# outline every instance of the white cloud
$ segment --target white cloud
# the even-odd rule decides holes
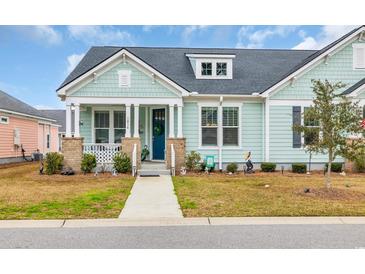
[[[77,26],[69,26],[68,29],[71,37],[75,39],[80,40],[87,44],[93,44],[91,45],[100,44],[104,45],[111,44],[115,44],[132,45],[134,44],[132,36],[129,32],[120,30],[113,27],[107,26],[91,26],[79,25]]]
[[[238,41],[236,45],[237,48],[262,48],[264,45],[266,40],[274,36],[285,37],[296,30],[297,26],[283,26],[269,27],[255,31],[253,27],[249,26],[244,26],[239,29],[237,35]]]
[[[39,104],[35,105],[33,107],[39,110],[44,110],[55,109],[59,109],[59,107],[52,106],[48,105]]]
[[[72,72],[73,70],[85,55],[84,53],[80,54],[73,54],[67,57],[67,66],[66,73],[68,74]]]
[[[159,27],[156,25],[144,25],[142,28],[143,32],[149,32],[153,29]]]
[[[43,25],[39,26],[27,26],[15,27],[26,36],[33,40],[40,42],[45,43],[52,45],[58,44],[62,42],[62,34],[56,30],[52,27],[50,26]]]
[[[209,26],[203,25],[193,25],[189,26],[186,26],[183,30],[181,35],[184,43],[189,43],[192,37],[195,33],[201,33],[206,30]]]
[[[330,25],[328,26],[323,26],[321,29],[320,33],[315,37],[306,35],[305,32],[301,31],[298,33],[300,37],[304,40],[292,48],[295,49],[303,49],[307,50],[312,49],[320,49],[324,47],[342,36],[355,28],[355,26],[340,26]]]

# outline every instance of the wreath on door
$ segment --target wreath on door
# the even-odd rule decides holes
[[[155,136],[159,136],[163,134],[163,129],[162,125],[156,125],[154,128],[154,134]]]

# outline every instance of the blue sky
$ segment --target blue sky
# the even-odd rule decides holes
[[[20,99],[33,106],[40,108],[62,108],[63,104],[56,95],[56,89],[92,45],[145,46],[188,47],[214,47],[237,48],[250,48],[319,49],[354,28],[354,26],[0,26],[0,89]]]

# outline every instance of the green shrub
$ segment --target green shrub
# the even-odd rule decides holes
[[[132,167],[131,159],[129,157],[126,153],[122,152],[121,153],[117,153],[113,158],[113,166],[115,170],[119,173],[126,173],[131,171]]]
[[[194,151],[191,151],[190,153],[186,155],[185,164],[187,169],[191,171],[194,170],[199,170],[201,167],[201,157],[199,153]]]
[[[274,163],[268,162],[264,162],[262,163],[261,164],[261,170],[264,172],[274,172],[276,169],[276,164]]]
[[[332,163],[331,166],[331,171],[334,172],[338,173],[342,172],[342,170],[343,164],[341,163]],[[328,168],[328,162],[325,166],[325,169],[327,172]]]
[[[365,149],[363,149],[359,151],[354,161],[355,168],[356,172],[365,172]]]
[[[50,152],[46,154],[45,161],[45,170],[46,174],[50,175],[54,174],[59,171],[61,171],[63,164],[63,160],[64,158],[62,154],[55,152]]]
[[[307,165],[302,163],[296,163],[292,164],[292,172],[295,173],[306,173],[307,171]]]
[[[237,172],[238,168],[237,164],[235,163],[231,163],[229,164],[228,164],[226,168],[227,172],[233,173]]]
[[[94,154],[89,153],[85,153],[84,155],[83,153],[83,158],[81,164],[81,170],[85,173],[89,173],[91,172],[93,168],[95,168],[97,164],[96,162],[96,158]]]

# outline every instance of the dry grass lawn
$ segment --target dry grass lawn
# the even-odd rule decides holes
[[[49,219],[72,218],[110,218],[118,216],[129,194],[134,181],[133,177],[125,175],[112,176],[108,173],[94,177],[93,174],[68,176],[56,175],[51,176],[38,174],[39,164],[30,163],[32,164],[12,165],[4,167],[0,167],[0,219]]]
[[[210,216],[341,216],[347,215],[356,216],[365,216],[365,174],[342,176],[338,174],[333,174],[333,189],[328,192],[324,187],[323,174],[304,175],[288,173],[283,175],[279,173],[257,173],[244,176],[242,173],[231,175],[215,173],[210,175],[194,174],[183,176],[177,176],[173,179],[176,192],[185,217]],[[304,193],[304,188],[310,188],[310,193]]]

